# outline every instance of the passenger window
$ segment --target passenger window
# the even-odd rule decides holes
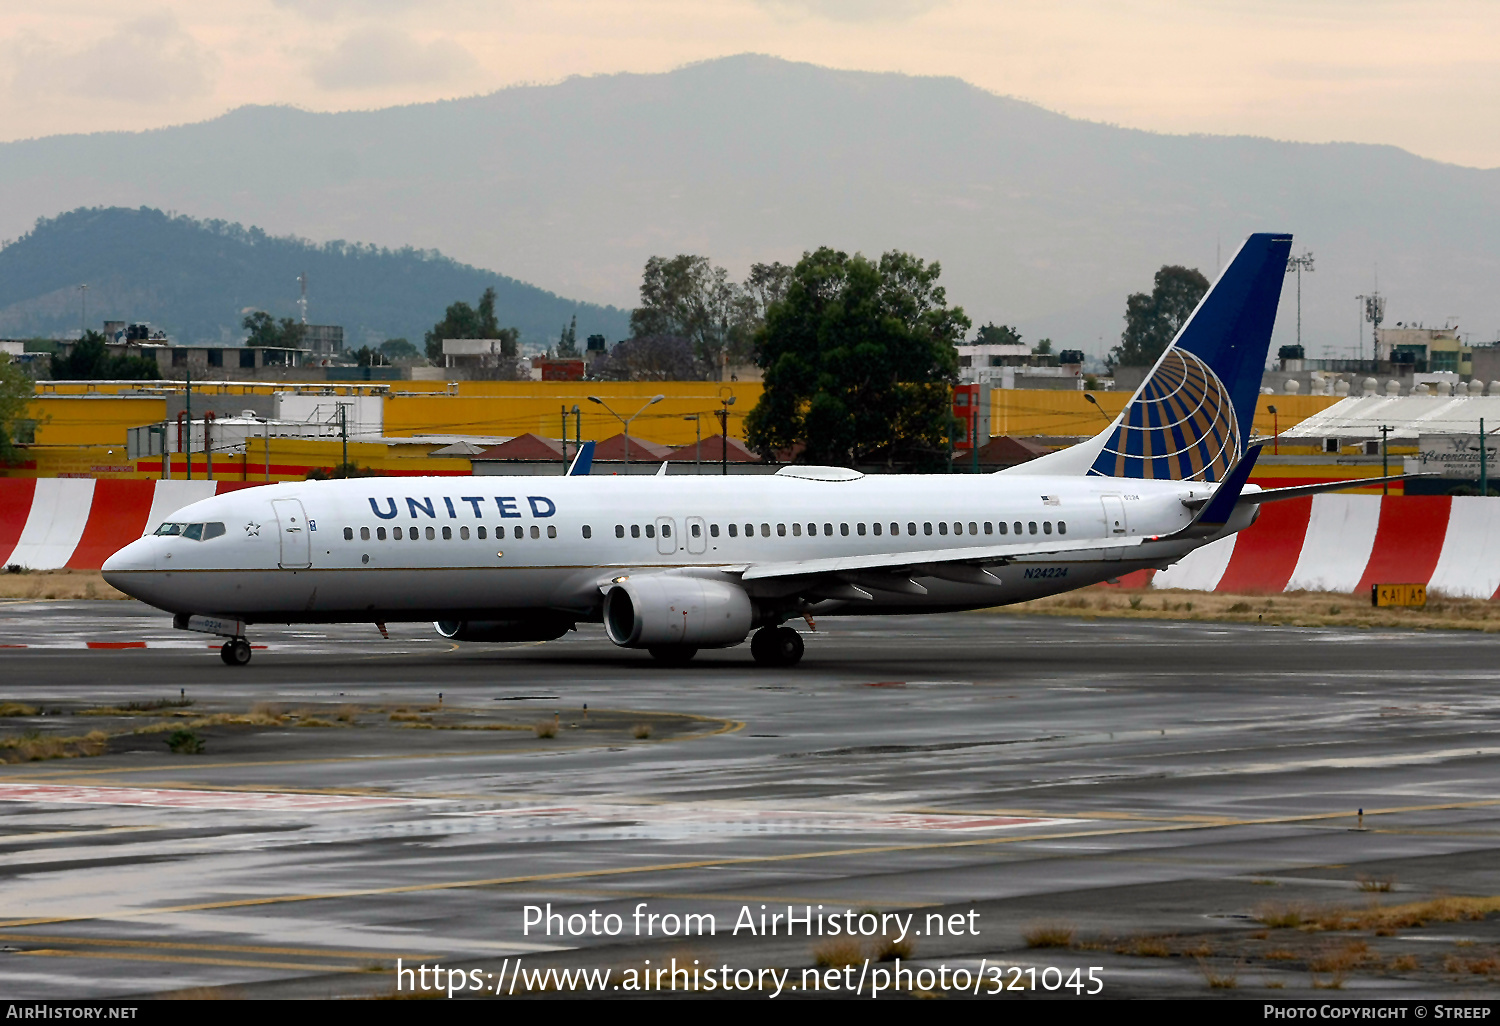
[[[154,534],[166,536],[171,535],[181,535],[184,525],[180,523],[163,523]]]
[[[410,527],[408,533],[409,540],[414,541],[414,542],[419,540],[419,530],[415,527]]]
[[[1029,522],[1028,526],[1030,534],[1034,535],[1038,533],[1038,526],[1036,522]]]
[[[697,524],[692,524],[690,528],[691,536],[695,538],[701,537],[701,527]]]
[[[534,540],[540,538],[540,531],[538,525],[532,525],[530,528],[530,537]]]
[[[370,540],[370,531],[368,527],[361,527],[360,532],[361,540]]]
[[[189,524],[183,532],[183,537],[189,540],[202,541],[202,536],[203,524],[198,523]]]
[[[849,536],[849,525],[846,523],[840,523],[840,532],[841,536]],[[861,524],[861,535],[863,532]]]
[[[728,535],[733,538],[738,536],[738,525],[732,523],[728,525]]]
[[[615,528],[615,537],[620,538],[625,538],[625,530],[623,525],[619,525],[617,524]]]
[[[993,524],[990,522],[984,522],[983,526],[985,535],[989,535],[993,533]]]
[[[647,538],[655,538],[655,529],[654,525],[648,524],[645,527],[645,534]]]
[[[858,536],[866,536],[866,526],[863,522],[856,524],[856,532]]]
[[[591,539],[591,525],[582,525],[582,534],[585,539]]]
[[[433,527],[430,526],[425,529],[425,533],[427,540],[435,540],[435,531]]]
[[[712,537],[719,537],[720,532],[717,523],[709,526],[709,532]]]
[[[917,532],[917,528],[915,522],[908,522],[907,528],[908,530],[908,534],[914,536]],[[892,534],[898,533],[897,525],[892,524]]]
[[[969,531],[970,535],[976,535],[979,533],[978,526],[976,522],[969,522]]]
[[[442,529],[442,534],[443,540],[452,540],[452,532],[451,527],[445,525]]]
[[[1005,535],[1008,533],[1008,526],[1006,522],[999,522],[997,525],[999,535]]]
[[[470,537],[470,532],[469,527],[465,526],[460,528],[460,540],[468,540]]]
[[[344,540],[348,541],[353,540],[354,535],[352,527],[345,527],[343,530],[343,534]]]
[[[639,525],[631,525],[630,530],[631,538],[641,538],[641,530]]]
[[[513,528],[513,537],[518,540],[522,539],[524,534],[523,528],[518,525]]]
[[[487,536],[487,530],[483,525],[476,528],[477,539],[481,540],[485,540]]]
[[[875,536],[880,536],[882,533],[882,524],[879,522],[875,522],[872,526],[873,532]]]
[[[1066,534],[1066,526],[1065,522],[1059,521],[1058,524],[1058,532],[1061,536]]]
[[[1043,522],[1043,529],[1044,533],[1048,535],[1052,534],[1052,524],[1049,520],[1048,522]]]
[[[777,532],[778,536],[784,537],[787,533],[785,524],[777,524]]]
[[[924,522],[923,527],[925,535],[933,535],[933,526],[931,522]],[[946,534],[946,526],[944,532]]]
[[[802,532],[800,523],[794,523],[792,526],[792,532],[794,536],[801,537]]]
[[[766,523],[762,523],[761,528],[761,537],[770,537],[770,526]]]
[[[670,524],[663,524],[661,527],[661,531],[662,537],[667,538],[672,536],[672,529]]]
[[[948,533],[948,526],[946,522],[941,522],[938,524],[939,534],[946,536]],[[927,533],[931,534],[930,526]]]
[[[557,535],[556,525],[547,525],[547,537],[550,539],[555,539]]]
[[[1013,528],[1015,534],[1020,535],[1023,533],[1023,526],[1021,522],[1014,522]]]
[[[403,540],[403,530],[400,526],[393,528],[393,536],[394,540]]]
[[[376,534],[377,540],[386,540],[387,534],[385,527],[378,527],[376,530]]]

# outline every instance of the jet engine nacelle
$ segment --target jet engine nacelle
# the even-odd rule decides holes
[[[439,621],[434,623],[435,630],[443,637],[454,640],[480,642],[520,642],[553,640],[560,637],[573,626],[570,622],[554,620],[496,620],[492,621]]]
[[[631,648],[682,646],[697,648],[726,647],[742,643],[752,626],[753,610],[749,594],[734,584],[679,575],[654,575],[618,582],[605,594],[603,619],[608,637],[615,645]]]

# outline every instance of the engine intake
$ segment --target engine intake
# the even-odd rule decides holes
[[[454,640],[480,642],[520,642],[553,640],[561,636],[573,627],[572,622],[548,619],[544,620],[447,621],[434,622],[435,629],[442,637]]]
[[[656,575],[619,582],[606,593],[604,603],[604,622],[608,638],[619,647],[636,648],[659,646],[684,646],[696,648],[727,647],[743,642],[754,620],[751,600],[745,590],[737,585],[679,575]]]

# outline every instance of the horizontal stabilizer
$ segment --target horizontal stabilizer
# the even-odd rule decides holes
[[[1241,496],[1239,501],[1246,503],[1261,503],[1295,498],[1342,490],[1367,487],[1390,482],[1399,482],[1419,478],[1441,476],[1437,471],[1428,473],[1406,474],[1369,478],[1363,478],[1262,490]]]

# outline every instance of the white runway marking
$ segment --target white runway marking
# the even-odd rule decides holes
[[[95,805],[145,806],[200,810],[267,811],[336,811],[429,803],[441,800],[375,796],[257,792],[238,792],[37,784],[0,784],[0,801]]]
[[[834,811],[736,806],[591,804],[593,803],[486,810],[461,813],[465,815],[513,817],[524,826],[597,824],[633,820],[656,825],[673,824],[703,828],[702,832],[753,832],[771,828],[824,832],[910,831],[976,831],[1071,824],[1082,820],[1054,818]]]

